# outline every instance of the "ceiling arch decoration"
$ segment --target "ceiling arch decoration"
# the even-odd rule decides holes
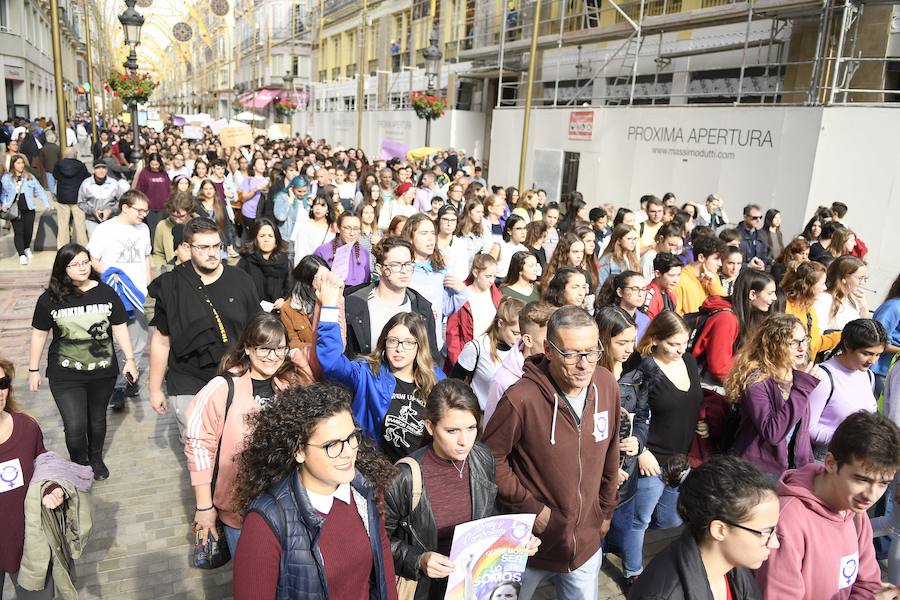
[[[226,16],[228,13],[230,8],[228,0],[210,0],[209,4],[212,12],[214,14],[221,17]]]
[[[172,34],[175,39],[181,42],[187,42],[193,37],[193,31],[190,25],[182,21],[175,24],[172,28]]]
[[[153,5],[153,0],[137,0],[136,4],[137,4],[138,7],[144,8],[148,8]]]

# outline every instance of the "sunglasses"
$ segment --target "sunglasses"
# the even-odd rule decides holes
[[[9,376],[5,376],[1,378],[0,379],[0,390],[5,390],[10,389],[11,385],[11,380]]]

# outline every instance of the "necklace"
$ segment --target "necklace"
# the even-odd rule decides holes
[[[456,469],[459,474],[459,478],[462,479],[466,465],[466,460],[462,461],[462,465],[461,467],[457,467],[455,461],[451,460],[448,462]]]

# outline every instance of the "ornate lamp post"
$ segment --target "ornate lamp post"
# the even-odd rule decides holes
[[[134,73],[138,68],[136,48],[140,43],[141,29],[144,23],[144,17],[135,10],[136,0],[126,0],[126,10],[117,17],[123,28],[126,45],[130,46],[130,52],[123,66]],[[133,135],[134,140],[131,158],[134,163],[139,162],[142,158],[140,131],[138,120],[138,105],[136,99],[130,105]]]
[[[433,96],[436,92],[436,86],[438,82],[440,63],[442,55],[438,47],[438,32],[437,28],[433,28],[431,34],[428,47],[423,50],[423,56],[425,60],[426,93]],[[430,146],[431,123],[432,119],[426,119],[425,147]]]

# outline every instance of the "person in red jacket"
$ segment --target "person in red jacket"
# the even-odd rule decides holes
[[[644,311],[651,320],[663,310],[675,310],[676,300],[672,288],[678,283],[683,265],[680,258],[667,252],[657,254],[653,261],[655,277],[648,286],[645,300]]]
[[[446,329],[447,356],[444,371],[449,374],[453,369],[463,348],[466,344],[485,332],[493,321],[503,293],[495,285],[497,262],[490,254],[478,254],[473,262],[465,293],[468,298],[467,302],[448,318]]]
[[[716,296],[709,296],[701,306],[701,311],[709,315],[693,346],[692,353],[701,367],[702,380],[708,384],[721,387],[722,383],[734,364],[735,353],[742,340],[747,338],[751,330],[769,313],[776,299],[776,285],[771,276],[764,272],[746,268],[736,279],[732,296],[728,297]]]

